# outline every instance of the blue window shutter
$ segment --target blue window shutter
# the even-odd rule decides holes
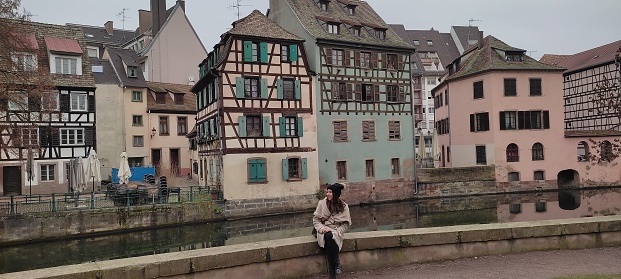
[[[252,50],[253,42],[251,41],[244,41],[243,44],[243,61],[246,62],[252,62]]]
[[[257,170],[257,178],[258,182],[265,182],[267,181],[266,172],[266,160],[262,159],[258,160],[256,160]]]
[[[268,61],[268,44],[265,42],[261,42],[260,45],[260,62],[263,63],[267,63]]]
[[[216,178],[220,177],[220,173],[221,163],[220,159],[216,159]]]
[[[280,101],[281,100],[284,98],[283,89],[283,81],[282,79],[278,79],[277,82],[277,97]]]
[[[307,158],[302,158],[301,165],[302,179],[307,179],[308,177],[307,162]]]
[[[296,45],[290,45],[289,48],[289,58],[291,62],[297,61],[298,57],[298,46]]]
[[[303,136],[303,121],[302,117],[298,117],[297,120],[297,125],[296,130],[298,138]]]
[[[257,167],[257,160],[249,160],[248,163],[248,181],[251,182],[258,182]]]
[[[268,90],[267,79],[262,79],[260,80],[261,86],[261,90],[260,94],[262,99],[267,99],[268,97]]]
[[[238,123],[239,137],[245,137],[247,136],[246,131],[246,117],[244,116],[239,116],[238,119]]]
[[[296,100],[300,100],[301,98],[301,81],[299,80],[295,80],[295,89],[294,87],[295,98]]]
[[[264,116],[263,119],[263,126],[262,124],[263,132],[263,137],[269,137],[270,135],[270,117],[268,116]]]
[[[243,98],[245,97],[244,90],[244,78],[242,77],[236,77],[236,98]]]
[[[282,172],[283,180],[287,181],[289,179],[288,172],[288,160],[286,159],[282,159]]]
[[[286,130],[285,117],[279,117],[279,125],[280,137],[286,137]]]
[[[209,174],[210,180],[213,180],[213,159],[210,159],[209,162]]]

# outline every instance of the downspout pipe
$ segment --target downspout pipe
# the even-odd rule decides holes
[[[413,139],[413,147],[414,169],[414,190],[413,194],[417,196],[419,192],[418,183],[416,155],[416,134],[414,134]],[[412,122],[413,127],[412,131],[416,132],[416,115],[414,107],[414,87],[413,82],[411,77],[410,79],[411,96],[411,100]]]

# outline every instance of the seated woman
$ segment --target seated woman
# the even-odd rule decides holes
[[[348,205],[340,199],[341,191],[345,188],[344,184],[336,183],[329,186],[326,191],[326,198],[319,201],[316,209],[313,215],[313,225],[317,232],[317,241],[320,247],[325,248],[327,255],[329,278],[336,278],[336,275],[342,273],[341,267],[338,254],[342,247],[344,234],[348,229],[351,224],[351,220]]]

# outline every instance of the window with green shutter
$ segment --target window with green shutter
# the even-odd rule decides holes
[[[298,57],[298,46],[296,45],[290,45],[289,48],[289,60],[290,62],[294,62],[297,61]]]
[[[308,178],[307,158],[294,157],[289,157],[282,160],[282,170],[283,180],[288,181],[293,181],[300,180]]]
[[[262,183],[267,182],[266,162],[266,158],[253,158],[248,160],[248,182],[251,183]]]
[[[279,117],[279,137],[299,137],[303,136],[303,121],[302,117],[289,116]]]

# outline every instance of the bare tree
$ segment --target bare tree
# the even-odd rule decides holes
[[[608,129],[615,131],[621,131],[621,45],[615,56],[615,71],[610,75],[603,75],[602,79],[595,85],[595,89],[590,99],[593,103],[593,107],[591,110],[601,117],[610,117],[614,125]],[[617,138],[612,141],[605,140],[597,140],[589,139],[590,143],[590,151],[588,155],[588,159],[593,162],[610,162],[621,155],[621,140]]]

